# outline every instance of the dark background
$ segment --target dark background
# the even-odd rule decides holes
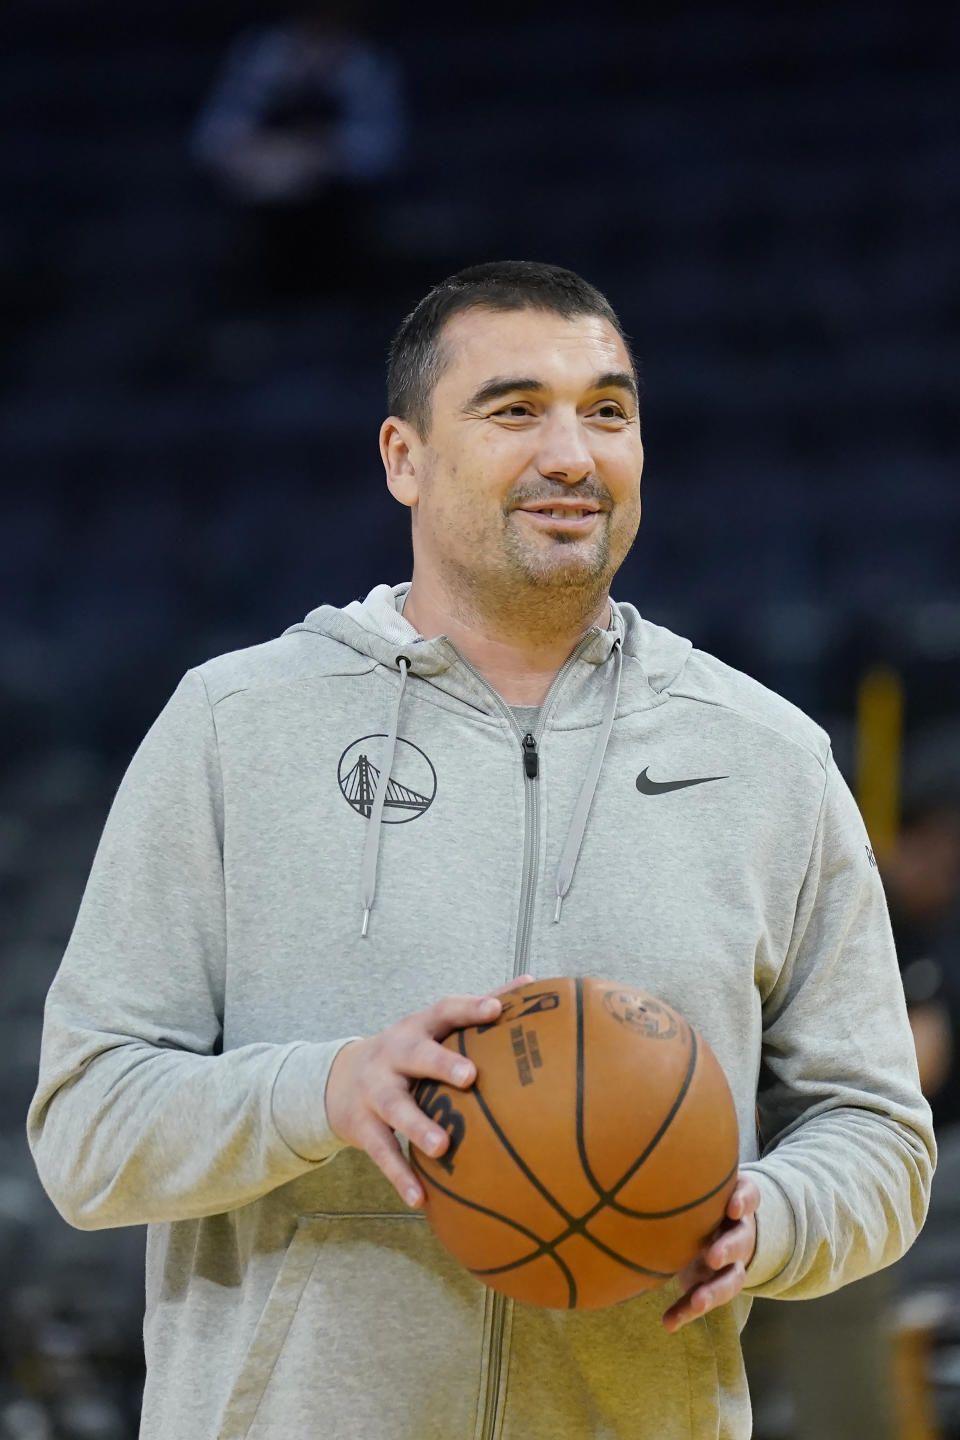
[[[365,6],[363,27],[402,69],[408,128],[401,168],[371,196],[375,256],[340,283],[338,254],[318,251],[315,292],[273,300],[243,286],[250,220],[196,163],[190,140],[229,43],[265,8],[184,0],[91,6],[60,0],[6,0],[0,56],[0,1021],[0,1437],[128,1436],[137,1402],[142,1234],[77,1236],[57,1219],[35,1180],[21,1133],[36,1074],[42,1001],[70,928],[105,810],[130,753],[185,669],[215,653],[268,638],[323,601],[342,603],[409,574],[408,517],[386,495],[376,445],[389,334],[429,285],[463,264],[494,258],[544,259],[576,268],[608,294],[633,341],[645,380],[645,523],[613,593],[788,695],[828,727],[849,775],[857,683],[872,662],[888,661],[905,677],[908,762],[960,774],[960,417],[956,400],[960,367],[960,13],[953,7],[728,3],[533,9]]]

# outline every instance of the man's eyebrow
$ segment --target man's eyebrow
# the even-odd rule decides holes
[[[518,391],[541,391],[546,388],[543,382],[527,377],[495,377],[480,387],[468,400],[464,408],[468,410],[480,408],[492,401]]]
[[[598,390],[616,388],[627,390],[638,404],[639,398],[638,388],[634,377],[629,371],[609,371],[597,377],[590,388]]]
[[[465,404],[464,409],[468,411],[482,408],[491,402],[517,392],[541,392],[547,388],[543,382],[529,377],[508,377],[495,377],[480,387]],[[634,378],[629,371],[608,371],[596,377],[587,388],[591,390],[603,390],[617,388],[625,390],[639,403],[638,389]]]

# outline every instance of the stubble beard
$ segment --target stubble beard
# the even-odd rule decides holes
[[[463,618],[484,616],[499,628],[532,639],[540,635],[550,640],[566,630],[577,633],[597,615],[605,603],[619,563],[613,563],[610,536],[612,516],[608,511],[597,535],[582,539],[560,531],[544,540],[524,539],[508,514],[505,518],[497,562],[481,567],[447,558],[447,579],[450,590],[459,596]]]
[[[446,545],[431,546],[448,601],[462,623],[480,625],[530,641],[541,637],[549,643],[565,632],[577,635],[596,620],[606,603],[612,581],[635,540],[640,517],[639,504],[635,514],[615,505],[607,489],[599,484],[581,488],[579,497],[598,501],[604,509],[595,534],[581,538],[559,529],[552,534],[525,536],[513,515],[524,502],[544,500],[542,488],[516,487],[504,498],[500,528],[460,505],[447,512],[440,528],[459,532],[461,542],[453,553]],[[423,482],[430,482],[432,470],[426,471]]]
[[[538,542],[527,540],[520,534],[516,523],[507,522],[504,537],[504,549],[509,568],[516,576],[518,581],[534,589],[554,592],[573,591],[591,595],[605,590],[613,576],[610,560],[611,551],[609,535],[610,517],[606,515],[599,523],[596,534],[586,538],[581,538],[559,529],[552,535],[546,535]]]

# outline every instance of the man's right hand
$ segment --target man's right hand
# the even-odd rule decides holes
[[[412,1086],[421,1078],[434,1079],[466,1090],[477,1076],[473,1062],[439,1044],[453,1030],[496,1021],[502,1007],[497,997],[532,981],[531,975],[521,976],[485,996],[450,996],[426,1009],[406,1017],[374,1036],[349,1042],[338,1053],[329,1072],[325,1095],[328,1122],[338,1138],[366,1152],[409,1206],[420,1206],[424,1199],[423,1189],[404,1157],[394,1131],[431,1156],[442,1154],[449,1144],[449,1135],[429,1119],[413,1099]]]

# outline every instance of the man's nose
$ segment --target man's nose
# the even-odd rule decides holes
[[[546,478],[553,478],[569,484],[577,484],[592,474],[595,468],[594,460],[580,418],[556,415],[549,418],[541,431],[541,440],[537,461],[539,471]]]

